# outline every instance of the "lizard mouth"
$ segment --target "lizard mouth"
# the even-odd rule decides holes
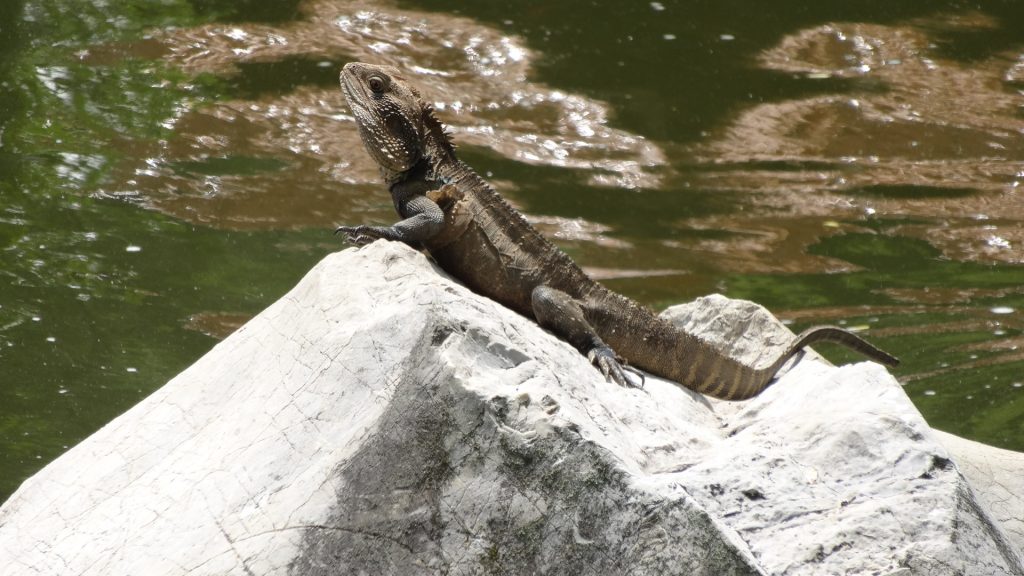
[[[347,101],[354,114],[357,108],[361,109],[365,111],[365,107],[359,101],[360,96],[358,93],[359,90],[356,79],[346,71],[343,71],[341,78],[341,87]]]

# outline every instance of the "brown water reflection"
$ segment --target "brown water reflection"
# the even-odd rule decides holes
[[[686,296],[721,288],[710,283],[716,274],[809,274],[853,272],[856,264],[810,252],[807,248],[835,235],[876,231],[875,222],[886,221],[886,234],[925,239],[952,260],[1020,263],[1024,241],[1024,114],[1020,86],[1024,81],[1024,55],[1009,51],[974,59],[954,58],[941,51],[942,39],[951,32],[984,31],[998,26],[990,17],[970,11],[890,23],[831,22],[792,32],[755,54],[750,65],[823,85],[814,94],[749,105],[734,112],[696,146],[653,142],[611,125],[607,104],[536,82],[531,68],[537,56],[522,39],[464,17],[402,9],[387,2],[314,0],[301,5],[300,19],[283,23],[215,24],[163,31],[127,50],[162,58],[200,83],[210,76],[230,86],[228,99],[185,108],[166,122],[171,136],[148,149],[128,151],[118,179],[126,188],[107,193],[141,194],[142,201],[177,218],[222,228],[329,227],[340,221],[388,222],[394,215],[336,86],[337,69],[348,60],[367,60],[406,69],[462,143],[492,150],[498,157],[531,165],[572,169],[585,185],[733,194],[731,207],[682,218],[655,240],[623,240],[612,227],[591,220],[542,214],[529,216],[541,230],[584,259],[589,271],[605,281],[644,281],[646,293]],[[994,297],[990,290],[878,290],[879,294],[907,306],[875,307],[873,314],[914,315],[925,302],[950,314],[970,314],[958,304]],[[877,336],[992,330],[991,326],[953,321],[875,330]],[[1004,353],[985,362],[1017,361],[1014,352],[995,344],[986,350]],[[515,197],[521,179],[491,180]],[[816,322],[830,318],[830,309],[810,311]],[[118,52],[99,49],[90,58],[115,58]],[[858,314],[857,309],[841,308],[835,320]],[[799,321],[805,314],[782,311],[781,316]],[[685,284],[694,294],[678,293]]]
[[[154,37],[165,60],[195,77],[210,75],[248,87],[240,97],[182,110],[180,116],[166,120],[174,133],[146,156],[130,155],[116,181],[124,182],[127,190],[105,190],[114,195],[145,191],[143,200],[157,209],[190,221],[226,228],[330,226],[340,218],[362,213],[367,221],[390,219],[390,206],[379,184],[379,175],[364,152],[335,80],[342,63],[358,59],[393,65],[409,72],[455,133],[457,142],[489,148],[502,156],[529,164],[574,168],[586,173],[591,184],[630,187],[657,187],[660,179],[649,169],[666,164],[660,148],[639,136],[608,126],[608,108],[604,103],[530,81],[531,54],[521,40],[463,17],[402,10],[383,2],[353,1],[311,1],[302,5],[302,19],[284,24],[211,24],[195,28],[160,31]],[[274,73],[259,69],[284,62],[296,67],[323,68],[330,82],[299,82],[283,91],[239,76]]]
[[[928,224],[903,226],[895,232],[925,238],[950,258],[1021,263],[1024,240],[1024,114],[1024,99],[1019,88],[1024,56],[1012,51],[980,59],[958,60],[943,56],[936,35],[954,30],[984,31],[996,24],[984,15],[969,12],[890,25],[834,22],[793,33],[759,55],[757,66],[823,82],[844,81],[837,93],[756,105],[745,110],[694,152],[703,164],[715,167],[699,172],[698,186],[748,192],[758,214],[771,210],[790,216],[860,220],[894,217],[927,217]],[[758,227],[757,217],[735,223],[742,227]]]
[[[951,30],[984,30],[996,25],[988,16],[971,12],[912,20],[896,25],[836,22],[817,26],[788,35],[755,57],[754,66],[820,82],[843,81],[834,93],[756,104],[741,110],[697,146],[682,149],[670,143],[656,143],[611,125],[606,103],[532,81],[533,54],[523,40],[464,17],[400,9],[386,2],[313,0],[302,5],[300,20],[278,24],[215,24],[163,31],[126,49],[140,56],[158,56],[196,78],[209,75],[235,84],[236,97],[182,110],[165,122],[172,135],[147,150],[132,149],[105,193],[139,197],[151,206],[185,220],[224,228],[329,227],[341,218],[386,221],[392,212],[336,87],[336,70],[347,60],[370,60],[408,70],[462,143],[493,150],[498,156],[528,164],[575,169],[589,185],[672,190],[679,187],[740,192],[744,210],[678,221],[681,229],[730,232],[712,239],[670,241],[664,246],[717,255],[722,269],[741,273],[847,271],[850,265],[807,253],[806,247],[823,236],[847,231],[874,219],[926,217],[929,221],[901,223],[893,232],[927,239],[949,258],[1014,263],[1024,260],[1019,247],[1024,244],[1024,116],[1020,85],[1024,76],[1024,55],[1009,52],[967,62],[943,56],[937,39]],[[579,221],[546,217],[554,235],[624,247],[605,233],[580,232]],[[290,83],[273,75],[289,66],[315,71]],[[126,52],[99,47],[89,57],[103,63]],[[672,150],[672,161],[684,174],[675,173],[662,146]]]
[[[682,225],[692,230],[726,231],[727,235],[708,238],[700,238],[685,242],[669,242],[667,247],[686,250],[694,258],[715,261],[724,269],[748,273],[774,274],[787,273],[847,272],[858,268],[848,262],[807,253],[806,248],[824,236],[838,233],[845,229],[857,229],[853,225],[839,223],[827,217],[833,215],[827,211],[814,216],[796,214],[783,217],[761,213],[757,215],[744,214],[717,215],[684,221]]]

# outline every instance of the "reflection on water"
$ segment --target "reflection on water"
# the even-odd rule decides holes
[[[340,246],[328,233],[336,223],[391,222],[394,210],[360,142],[336,82],[343,63],[360,59],[404,68],[453,129],[463,157],[597,278],[655,308],[717,291],[762,302],[790,324],[838,323],[862,332],[905,360],[897,374],[930,422],[941,428],[1011,448],[1024,449],[1024,320],[1024,185],[1024,8],[1002,3],[967,8],[952,0],[928,7],[908,0],[825,3],[791,0],[755,16],[744,1],[636,3],[521,2],[514,14],[501,4],[443,0],[389,1],[125,0],[118,2],[15,0],[0,5],[0,368],[0,469],[0,500],[25,476],[158,386],[291,286],[315,261]],[[842,351],[823,349],[836,362],[860,360]]]
[[[588,171],[591,184],[631,187],[657,185],[659,179],[649,169],[666,163],[659,147],[638,136],[609,127],[606,104],[530,81],[531,53],[518,38],[461,17],[402,10],[374,1],[314,1],[301,5],[302,18],[281,24],[214,24],[164,31],[154,36],[168,62],[199,79],[212,77],[226,88],[225,98],[183,111],[181,115],[167,120],[175,133],[147,158],[129,158],[117,180],[142,193],[147,203],[177,217],[222,227],[330,226],[344,215],[371,213],[364,218],[387,218],[387,203],[381,199],[377,169],[365,154],[337,86],[338,69],[347,61],[364,60],[393,65],[408,71],[463,145],[487,147],[505,157],[522,162]],[[283,159],[287,165],[271,173],[230,171],[226,166],[238,157]],[[204,163],[212,167],[200,176],[169,169],[184,164]]]
[[[856,221],[874,217],[943,218],[941,226],[908,224],[893,232],[924,237],[950,258],[1021,263],[1024,231],[1019,222],[1024,213],[1024,122],[1021,93],[1007,86],[1019,65],[1019,47],[981,59],[957,60],[942,55],[934,33],[955,30],[989,31],[999,24],[980,13],[958,13],[894,24],[831,23],[791,33],[758,57],[759,66],[821,81],[837,78],[850,80],[841,91],[749,107],[695,154],[719,169],[702,174],[701,185],[749,191],[757,205],[798,215],[834,216]]]

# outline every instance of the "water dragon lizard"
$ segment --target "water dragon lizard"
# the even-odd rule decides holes
[[[364,146],[378,165],[401,221],[389,226],[341,226],[336,231],[358,246],[381,238],[425,247],[441,268],[473,290],[535,320],[587,356],[607,379],[625,386],[643,385],[643,376],[636,368],[674,381],[700,393],[719,398],[737,400],[754,397],[771,384],[775,375],[792,356],[813,343],[825,341],[841,344],[883,364],[895,367],[899,360],[848,331],[827,325],[803,331],[777,359],[763,368],[750,367],[717,350],[700,337],[673,326],[634,301],[609,290],[586,275],[578,265],[546,239],[466,164],[457,159],[451,136],[413,86],[395,68],[361,63],[348,63],[340,74],[341,87],[354,116]]]

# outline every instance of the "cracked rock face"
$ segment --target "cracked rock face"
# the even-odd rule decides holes
[[[944,449],[890,375],[871,363],[834,368],[807,356],[760,397],[736,405],[710,400],[652,376],[642,391],[608,385],[581,355],[531,322],[447,280],[421,255],[402,245],[379,242],[329,256],[286,295],[171,382],[31,478],[0,510],[0,562],[6,574],[512,574],[1023,574],[1017,531],[1005,529],[1005,512],[995,519]],[[716,297],[673,311],[677,321],[731,344],[739,334],[764,333],[769,346],[786,344],[785,330],[757,307]],[[770,353],[745,340],[729,348],[745,359]]]

